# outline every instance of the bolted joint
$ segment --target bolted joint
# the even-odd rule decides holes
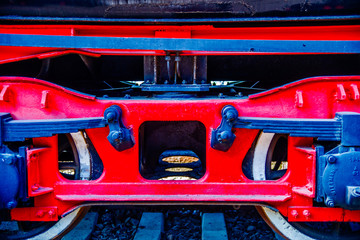
[[[111,111],[107,113],[105,117],[105,119],[109,122],[113,122],[116,118],[116,113],[112,111]]]
[[[234,133],[232,132],[232,128],[236,125],[238,117],[238,113],[234,106],[229,105],[227,105],[223,107],[221,112],[222,118],[221,122],[218,128],[212,131],[211,142],[211,147],[217,150],[223,151],[225,152],[229,150],[233,143],[236,137]]]
[[[41,218],[44,217],[45,213],[43,210],[40,210],[36,212],[36,216],[37,218]]]
[[[311,214],[309,210],[305,210],[304,209],[303,214],[306,218],[308,218],[312,215]]]
[[[225,106],[222,110],[222,114],[223,118],[230,122],[232,122],[238,118],[238,113],[236,109],[232,106],[230,105]]]
[[[232,133],[228,131],[223,131],[217,134],[217,139],[220,143],[224,143],[229,141],[231,139]]]
[[[104,117],[107,121],[109,128],[109,134],[107,138],[110,143],[116,150],[121,151],[131,148],[135,143],[131,129],[127,129],[124,125],[121,118],[122,115],[122,111],[120,107],[116,105],[113,105],[106,109],[104,113]]]
[[[291,214],[294,218],[296,218],[300,215],[299,214],[297,210],[293,210],[292,209]]]
[[[329,155],[327,159],[327,161],[331,164],[332,164],[336,163],[337,159],[334,155]]]
[[[56,216],[56,212],[55,211],[51,209],[51,210],[48,211],[48,214],[50,218],[54,218]]]
[[[124,139],[123,131],[120,129],[117,131],[112,131],[109,135],[111,136],[111,140],[118,143],[122,143],[122,142]]]

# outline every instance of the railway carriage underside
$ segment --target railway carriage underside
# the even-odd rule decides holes
[[[310,13],[334,9],[321,17],[303,16],[297,9],[296,3],[278,18],[271,17],[266,8],[259,14],[243,12],[250,17],[239,16],[240,8],[211,4],[193,4],[189,7],[151,3],[131,16],[131,3],[104,1],[91,1],[92,12],[79,12],[80,18],[69,18],[71,6],[80,9],[81,3],[63,0],[64,15],[53,19],[47,15],[55,6],[38,8],[39,16],[31,16],[34,6],[10,2],[1,7],[0,46],[0,176],[0,199],[1,221],[18,221],[21,230],[1,232],[8,239],[35,238],[46,239],[59,237],[76,223],[92,205],[112,204],[165,205],[171,204],[256,205],[264,220],[284,239],[359,239],[360,229],[360,28],[358,15],[351,15],[351,10],[359,10],[358,4],[347,1],[339,5],[332,1],[320,1],[306,6]],[[112,3],[116,10],[111,19],[99,18],[98,14]],[[160,5],[167,9],[164,20],[155,9]],[[195,7],[202,9],[205,17],[193,18],[199,10]],[[287,16],[293,11],[301,16]],[[11,15],[14,10],[22,17]],[[254,9],[239,3],[248,10]],[[255,7],[262,5],[254,1]]]

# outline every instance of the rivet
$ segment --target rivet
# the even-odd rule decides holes
[[[40,210],[36,212],[36,217],[41,218],[44,216],[45,212],[42,210]]]
[[[294,218],[297,218],[299,214],[297,210],[293,210],[292,209],[291,214]]]
[[[310,214],[309,210],[305,210],[304,209],[303,214],[306,218],[309,218],[311,214]]]
[[[49,210],[48,213],[49,217],[51,218],[55,217],[55,211],[53,210]]]
[[[328,155],[327,161],[331,164],[335,163],[337,159],[335,156],[331,155],[329,157]]]

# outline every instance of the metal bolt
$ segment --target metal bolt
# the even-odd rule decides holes
[[[168,84],[170,82],[167,80],[165,80],[164,84]]]
[[[327,161],[331,164],[335,163],[337,159],[335,156],[331,155],[329,157],[328,155]]]
[[[236,113],[235,112],[230,110],[231,111],[227,111],[226,116],[226,117],[229,121],[233,121],[236,117]]]
[[[56,214],[54,210],[49,210],[48,213],[49,217],[51,218],[55,217],[55,213]]]
[[[15,201],[11,201],[7,203],[7,207],[8,209],[12,209],[16,207],[17,206],[17,202],[14,200]]]
[[[120,142],[121,143],[123,139],[122,132],[121,130],[117,131],[113,131],[111,134],[111,137],[113,141],[118,142]]]
[[[39,189],[39,185],[38,184],[34,184],[31,188],[32,191],[37,191]]]
[[[293,210],[292,209],[291,214],[294,218],[297,218],[299,214],[297,210]]]
[[[309,218],[311,214],[310,213],[308,210],[304,210],[303,213],[303,215],[307,218]]]
[[[224,131],[220,132],[217,136],[218,140],[220,143],[227,142],[227,141],[230,137],[231,136],[229,132],[230,131]]]
[[[130,99],[132,97],[128,94],[125,94],[124,98],[126,99]]]
[[[116,115],[114,112],[109,112],[108,114],[107,112],[106,119],[110,122],[111,122],[115,119]]]
[[[36,212],[36,217],[41,218],[44,216],[45,212],[42,210],[40,210]]]
[[[182,84],[186,84],[186,80],[184,80],[183,79]]]

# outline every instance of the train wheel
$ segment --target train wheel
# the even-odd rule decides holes
[[[257,207],[258,212],[269,226],[276,232],[278,239],[300,239],[304,240],[317,239],[347,239],[345,240],[359,239],[360,233],[360,225],[357,223],[343,223],[335,222],[309,223],[301,222],[291,223],[278,212],[266,207]],[[285,174],[287,166],[287,137],[283,135],[279,135],[271,133],[262,133],[259,137],[255,149],[252,170],[254,180],[276,180]]]
[[[59,239],[74,227],[86,214],[90,208],[88,207],[81,207],[70,213],[56,222],[2,222],[1,231],[0,235],[1,239],[25,239],[38,240]],[[63,134],[59,135],[58,139],[59,161],[59,170],[65,179],[76,180],[82,179],[85,180],[91,177],[90,171],[91,161],[91,156],[82,132],[77,132],[79,133]],[[6,225],[9,225],[8,229],[6,229]]]

